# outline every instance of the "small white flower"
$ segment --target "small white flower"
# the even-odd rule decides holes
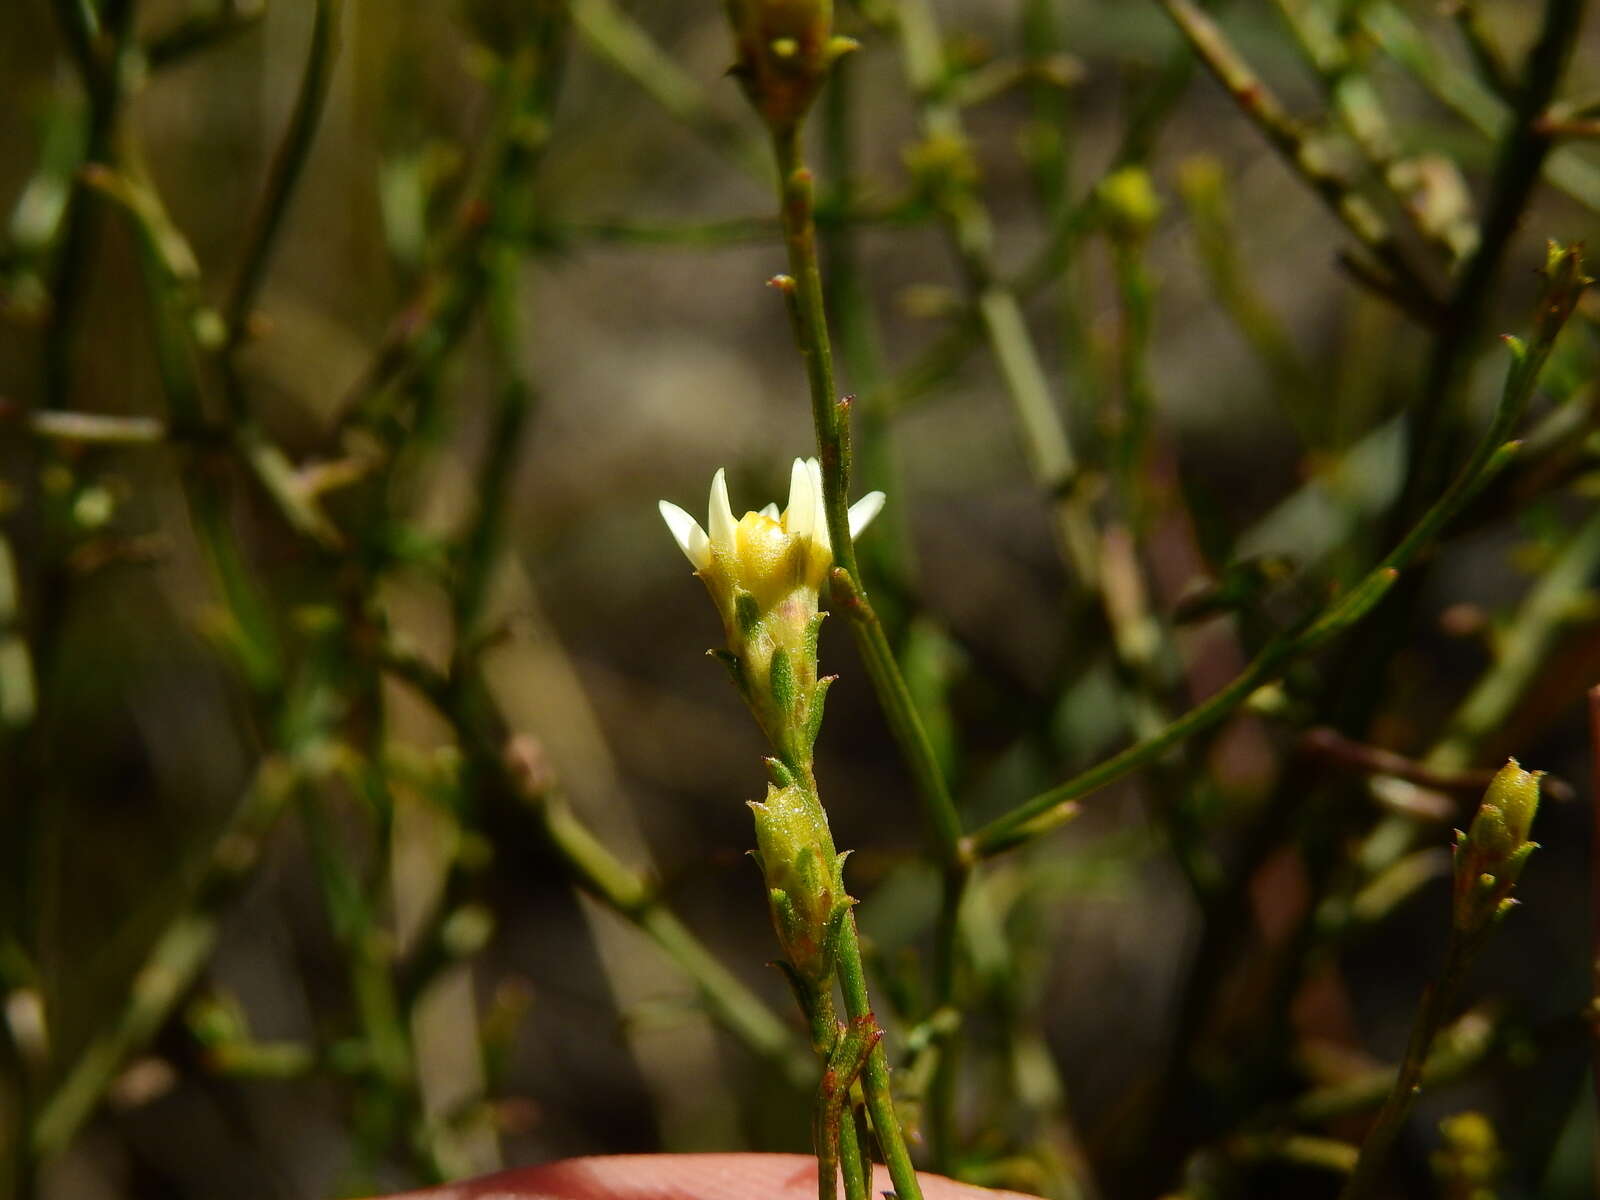
[[[818,676],[819,595],[833,561],[818,460],[794,460],[787,506],[781,513],[773,503],[734,519],[723,469],[712,480],[706,529],[679,506],[663,500],[658,505],[665,523],[709,592],[723,622],[727,649],[718,655],[730,668],[741,693],[781,760],[797,771],[808,761],[829,680]],[[849,533],[853,540],[883,507],[884,493],[873,491],[849,509]]]
[[[724,469],[718,469],[711,485],[708,516],[709,533],[685,510],[667,500],[659,501],[659,510],[679,547],[719,600],[736,585],[752,593],[764,609],[798,586],[819,590],[834,557],[828,532],[819,462],[816,458],[793,461],[787,509],[780,514],[774,503],[735,520],[729,500]],[[876,490],[862,497],[848,510],[851,539],[859,535],[884,506],[885,494]]]

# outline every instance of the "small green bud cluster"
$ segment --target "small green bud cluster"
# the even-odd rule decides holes
[[[755,821],[757,844],[756,856],[767,885],[772,921],[790,969],[811,987],[824,985],[833,970],[833,951],[840,926],[854,901],[845,890],[841,871],[846,854],[836,853],[824,812],[814,795],[796,782],[778,760],[768,760],[779,783],[769,785],[765,803],[749,802]]]
[[[802,120],[835,61],[858,45],[852,39],[833,35],[833,0],[727,0],[728,16],[734,32],[737,60],[732,70],[756,110],[774,131],[793,128]]]
[[[1542,772],[1526,772],[1513,758],[1494,776],[1467,832],[1457,831],[1455,850],[1454,923],[1459,932],[1474,933],[1488,929],[1517,903],[1510,895],[1529,855],[1538,845],[1527,838],[1538,806]]]
[[[1537,335],[1539,339],[1553,341],[1564,326],[1584,293],[1595,281],[1583,273],[1582,245],[1564,245],[1550,240],[1547,244],[1547,257],[1543,272],[1546,281],[1545,292],[1537,318]]]

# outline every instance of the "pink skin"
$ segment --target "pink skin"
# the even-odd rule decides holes
[[[519,1169],[388,1198],[392,1200],[813,1200],[817,1193],[816,1159],[802,1155],[737,1153],[731,1154],[631,1155],[569,1159],[535,1167]],[[1033,1200],[1016,1193],[984,1189],[921,1173],[925,1200]],[[882,1165],[875,1167],[871,1196],[880,1197],[892,1187]]]

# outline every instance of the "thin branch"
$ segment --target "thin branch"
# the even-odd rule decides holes
[[[743,126],[716,114],[698,80],[683,69],[675,58],[658,45],[648,32],[611,0],[568,0],[574,28],[592,49],[620,72],[635,82],[650,98],[747,174],[762,180],[770,179],[770,168]]]
[[[1319,648],[1363,618],[1391,588],[1399,574],[1514,456],[1519,443],[1504,441],[1522,413],[1558,335],[1586,284],[1575,250],[1552,251],[1550,284],[1538,310],[1537,334],[1530,347],[1510,342],[1514,356],[1494,418],[1460,475],[1381,562],[1343,596],[1294,630],[1273,639],[1232,682],[1158,732],[1067,782],[1029,799],[970,836],[976,854],[988,856],[1032,839],[1043,831],[1033,823],[1050,819],[1059,808],[1104,787],[1157,758],[1182,741],[1225,720],[1261,686],[1277,679],[1293,661]]]
[[[257,28],[266,12],[265,0],[235,0],[220,5],[214,11],[190,13],[151,36],[145,43],[143,53],[150,72],[156,73],[184,63],[194,56],[223,44],[241,34]]]
[[[296,188],[308,157],[326,100],[334,62],[338,54],[341,5],[338,0],[314,0],[310,41],[299,87],[287,127],[269,168],[266,183],[244,240],[244,248],[237,272],[222,308],[226,337],[222,353],[229,356],[248,336],[251,314]]]
[[[216,943],[223,913],[248,883],[260,861],[264,843],[281,816],[292,789],[292,774],[284,762],[269,758],[262,763],[229,822],[213,844],[206,866],[188,902],[158,937],[137,974],[122,1010],[113,1022],[102,1027],[78,1055],[69,1071],[40,1106],[30,1139],[31,1154],[45,1162],[66,1149],[129,1057],[149,1043],[204,968]]]
[[[1502,100],[1465,72],[1443,58],[1401,7],[1390,0],[1370,0],[1355,7],[1361,28],[1391,59],[1416,77],[1423,87],[1485,137],[1499,142],[1505,135],[1508,117]],[[1547,157],[1542,169],[1548,182],[1591,210],[1600,209],[1600,169],[1570,150],[1556,150]]]
[[[1214,20],[1191,0],[1159,0],[1197,53],[1244,114],[1253,122],[1291,168],[1309,186],[1400,287],[1430,311],[1438,304],[1424,278],[1413,268],[1384,218],[1332,162],[1324,149],[1291,117],[1284,105],[1237,52]]]
[[[385,670],[416,688],[454,728],[461,745],[477,768],[519,803],[519,815],[533,817],[542,840],[558,855],[575,883],[642,931],[694,982],[707,1007],[725,1027],[799,1090],[809,1091],[815,1085],[815,1067],[782,1021],[708,950],[667,907],[651,883],[618,859],[571,811],[538,743],[528,735],[512,733],[478,683],[447,678],[420,660],[390,647],[382,655]]]

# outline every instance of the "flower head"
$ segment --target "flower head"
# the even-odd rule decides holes
[[[683,509],[663,499],[658,505],[663,518],[716,604],[727,638],[726,662],[770,740],[786,760],[809,754],[827,681],[816,678],[816,641],[819,623],[818,598],[833,561],[818,461],[797,459],[792,466],[788,506],[780,513],[775,504],[734,519],[723,469],[716,472],[711,487],[707,530]],[[849,509],[849,533],[855,538],[882,508],[885,494],[872,491]]]
[[[737,587],[749,592],[763,610],[774,606],[790,593],[802,587],[816,593],[824,583],[833,558],[827,524],[819,462],[816,458],[793,461],[788,504],[781,514],[774,503],[735,519],[730,505],[724,470],[718,469],[711,485],[708,519],[709,533],[685,510],[666,500],[659,501],[659,511],[680,547],[720,604],[721,594]],[[857,537],[883,507],[884,493],[875,490],[857,501],[848,512],[851,538]]]

